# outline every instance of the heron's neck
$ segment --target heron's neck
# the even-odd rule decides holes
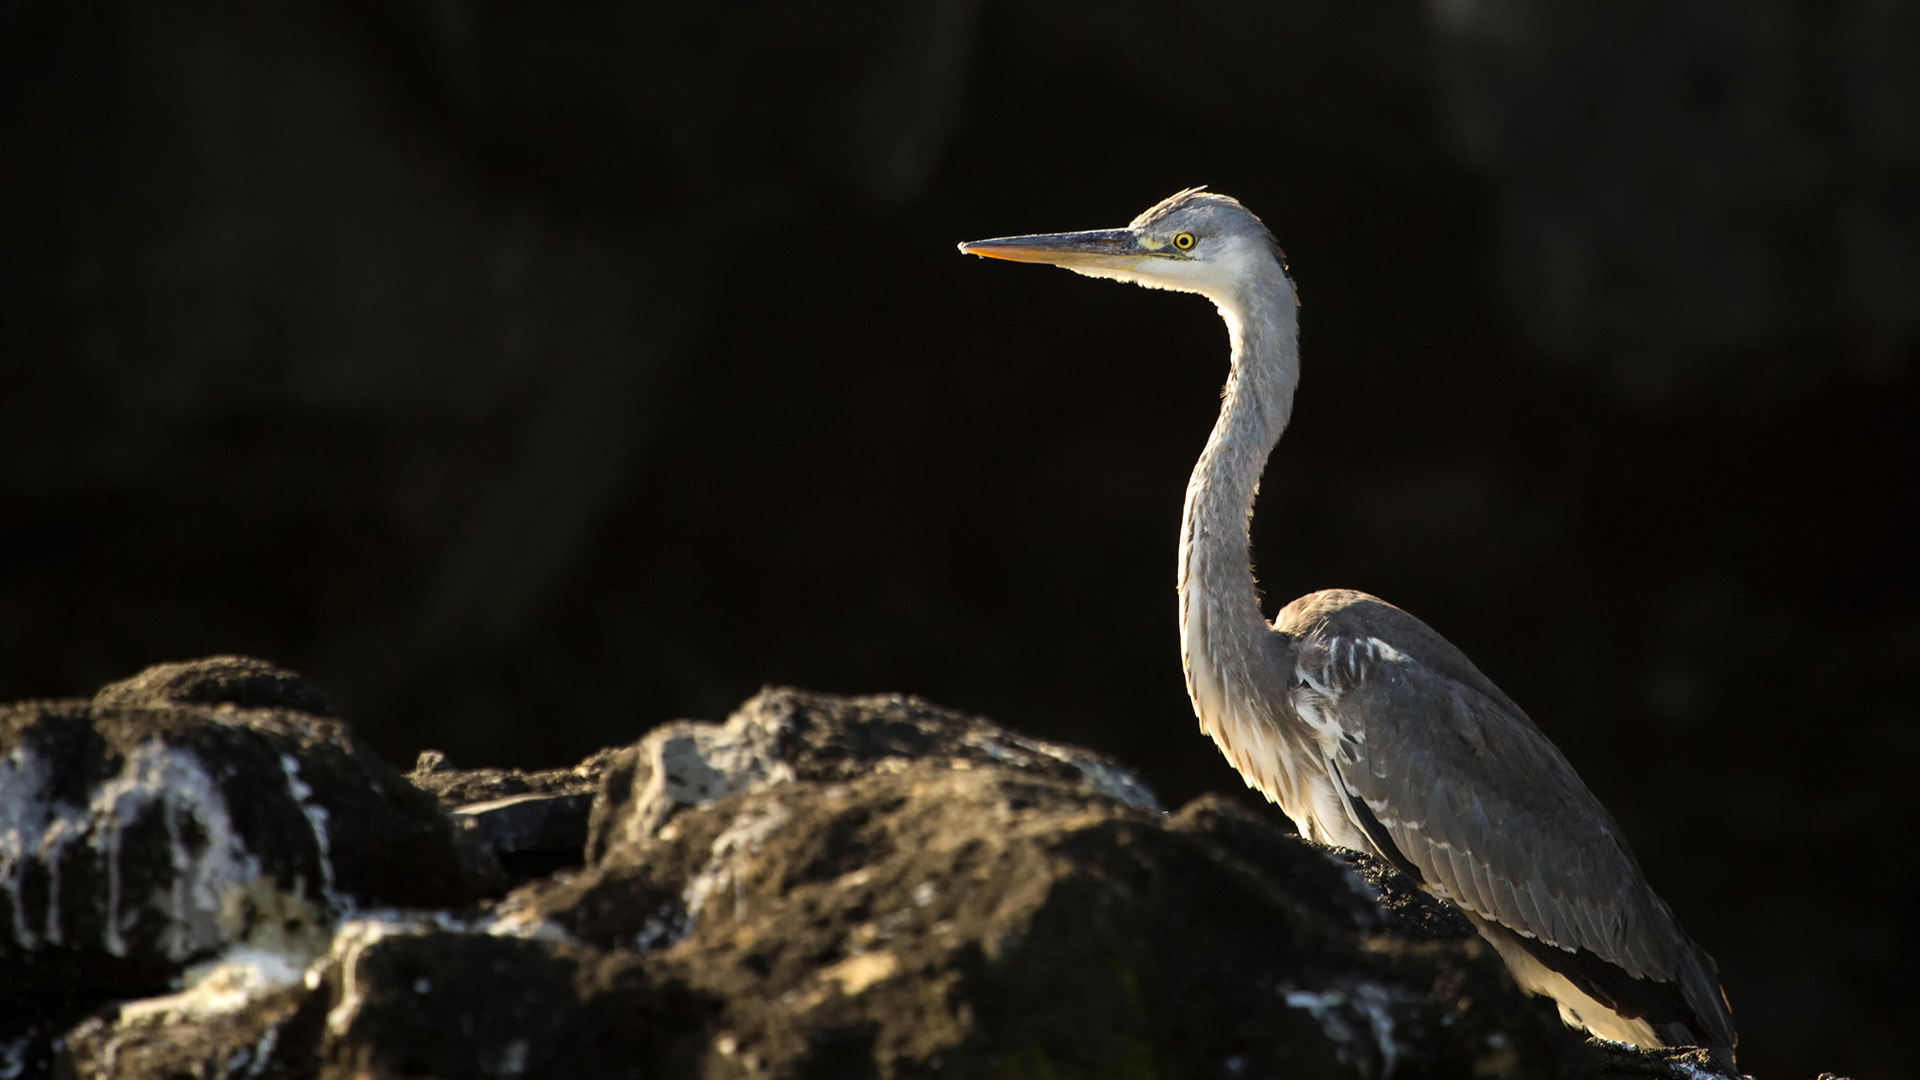
[[[1260,477],[1269,454],[1288,424],[1298,377],[1298,326],[1293,288],[1275,265],[1272,278],[1228,301],[1215,298],[1232,340],[1232,365],[1219,418],[1191,477],[1186,494],[1179,567],[1181,634],[1189,688],[1204,725],[1253,695],[1252,681],[1263,670],[1259,655],[1269,631],[1260,606],[1250,554],[1249,526]]]

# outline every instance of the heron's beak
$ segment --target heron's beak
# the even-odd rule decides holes
[[[1048,264],[1074,269],[1132,270],[1144,259],[1158,254],[1141,243],[1132,230],[1118,229],[1009,237],[962,243],[957,246],[962,253],[1003,260]]]

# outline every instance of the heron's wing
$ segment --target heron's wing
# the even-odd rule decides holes
[[[1652,1020],[1681,1019],[1692,1038],[1731,1048],[1737,1036],[1710,959],[1690,938],[1646,881],[1613,820],[1543,733],[1449,646],[1419,645],[1453,670],[1427,664],[1377,636],[1314,636],[1300,643],[1290,698],[1301,717],[1315,727],[1332,778],[1358,826],[1386,856],[1479,917],[1522,935],[1525,951],[1604,1000],[1611,999]],[[1587,957],[1612,965],[1632,981],[1623,984]]]
[[[1639,978],[1671,981],[1687,963],[1675,945],[1676,922],[1650,889],[1612,820],[1555,747],[1526,718],[1478,689],[1438,672],[1378,638],[1332,637],[1305,644],[1299,654],[1294,702],[1303,717],[1319,726],[1334,778],[1374,819],[1358,821],[1364,830],[1382,830],[1426,884],[1482,917],[1562,949],[1583,949]]]

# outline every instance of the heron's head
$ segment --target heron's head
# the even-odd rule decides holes
[[[1247,289],[1265,285],[1286,286],[1284,255],[1259,218],[1231,198],[1194,187],[1170,197],[1136,217],[1126,228],[1020,236],[961,243],[960,252],[991,258],[1056,265],[1087,276],[1113,278],[1149,287],[1204,294],[1223,306],[1237,306]]]

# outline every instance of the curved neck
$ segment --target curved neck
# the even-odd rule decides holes
[[[1297,311],[1292,286],[1278,265],[1236,296],[1214,298],[1232,339],[1232,364],[1219,417],[1187,488],[1181,540],[1179,583],[1182,645],[1189,689],[1204,724],[1250,698],[1259,653],[1269,632],[1259,601],[1250,554],[1250,520],[1264,464],[1290,419],[1299,368]]]

